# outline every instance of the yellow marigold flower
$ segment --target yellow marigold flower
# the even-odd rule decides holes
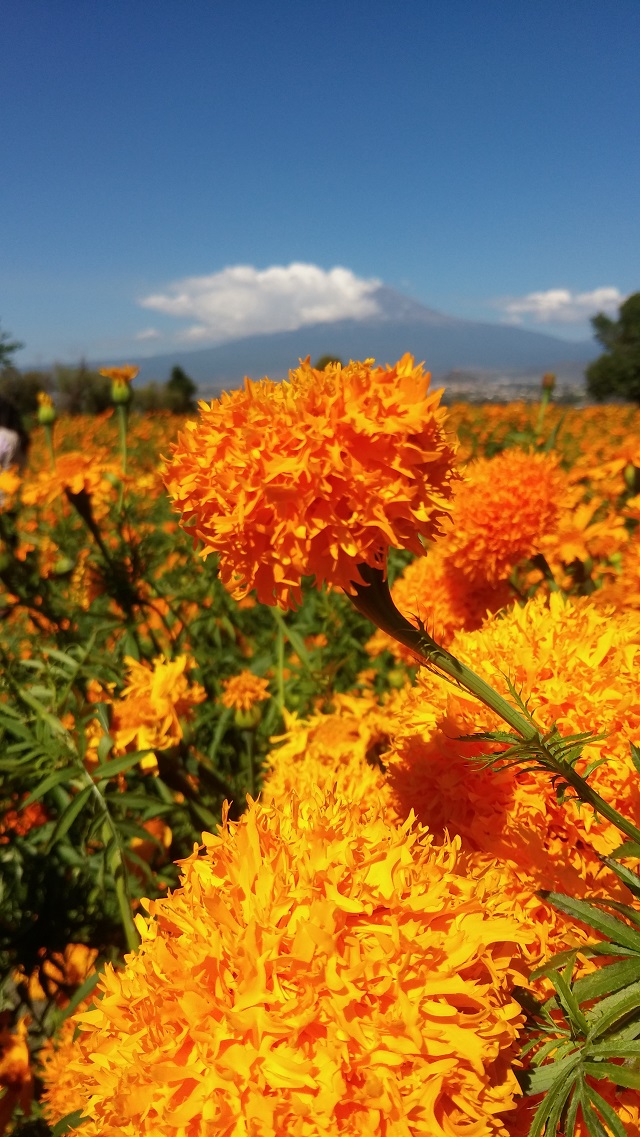
[[[509,449],[490,459],[479,459],[465,468],[465,479],[456,492],[453,513],[453,531],[447,539],[446,552],[450,565],[458,569],[471,580],[496,585],[507,578],[518,562],[539,552],[542,539],[554,530],[570,490],[569,480],[559,466],[556,457],[540,453],[528,453],[519,449]]]
[[[262,798],[266,803],[285,801],[293,791],[302,800],[309,798],[317,787],[333,790],[343,800],[353,802],[376,801],[389,820],[399,820],[391,804],[391,795],[382,772],[379,756],[388,747],[393,718],[393,699],[381,707],[372,692],[359,696],[340,694],[334,696],[332,713],[316,713],[304,721],[284,709],[286,733],[271,740],[277,746],[267,756]]]
[[[186,673],[189,667],[188,656],[182,655],[168,662],[162,655],[154,660],[152,666],[126,656],[127,682],[120,696],[113,703],[110,733],[114,739],[114,754],[123,754],[129,750],[164,750],[176,745],[183,737],[183,721],[189,717],[194,706],[206,699],[206,691],[198,684],[191,684]],[[146,763],[147,768],[155,769],[155,760],[150,756],[151,761]]]
[[[477,1137],[507,1137],[500,1115],[512,1108],[517,1087],[509,1065],[522,1015],[509,993],[510,955],[523,934],[511,917],[488,914],[474,882],[457,873],[455,841],[435,848],[429,835],[409,818],[403,826],[389,826],[376,810],[319,793],[304,803],[293,797],[279,808],[252,802],[240,821],[203,836],[205,851],[182,862],[182,887],[168,898],[147,902],[151,919],[137,918],[144,943],[119,971],[107,964],[94,1008],[74,1017],[81,1030],[62,1087],[47,1083],[47,1116],[54,1122],[69,1109],[68,1076],[76,1077],[76,1099],[99,1133],[124,1137],[207,1137],[246,1133],[303,1137],[393,1134],[438,1137],[467,1132]]]
[[[363,583],[357,565],[383,566],[388,548],[397,545],[421,554],[424,540],[434,536],[447,512],[452,491],[454,443],[444,430],[446,411],[439,406],[440,392],[428,393],[430,376],[407,355],[391,368],[373,367],[373,361],[331,364],[323,371],[314,370],[306,360],[284,383],[245,381],[244,388],[202,407],[199,421],[186,424],[164,473],[167,487],[183,517],[184,528],[203,543],[203,555],[219,552],[221,578],[238,598],[254,586],[260,601],[285,607],[300,603],[302,578],[313,573],[317,584],[327,583],[353,593],[355,583]]]
[[[269,680],[257,676],[249,670],[244,670],[238,674],[222,681],[223,693],[220,700],[225,707],[238,711],[249,711],[256,703],[269,699]]]

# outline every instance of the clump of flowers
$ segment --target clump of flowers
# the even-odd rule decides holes
[[[46,1079],[46,1113],[54,1123],[72,1108],[82,1108],[91,1128],[107,1137],[182,1137],[193,1134],[327,1135],[473,1133],[475,1137],[506,1137],[502,1113],[513,1108],[516,1085],[508,1063],[520,1022],[519,1008],[509,995],[509,959],[522,933],[508,915],[487,915],[474,882],[456,872],[456,842],[435,847],[426,831],[409,820],[402,826],[389,826],[376,810],[319,793],[307,800],[266,807],[255,802],[237,824],[225,822],[218,835],[203,834],[205,849],[182,862],[182,888],[166,899],[148,902],[150,920],[137,919],[144,943],[119,972],[107,965],[94,1008],[74,1018],[80,1029],[75,1056],[68,1045],[62,1079]]]
[[[477,866],[499,858],[519,896],[543,886],[578,896],[596,892],[603,870],[597,854],[610,854],[621,842],[615,826],[570,799],[559,805],[547,780],[538,772],[510,768],[493,772],[468,759],[485,759],[500,749],[497,744],[467,737],[502,726],[496,715],[461,689],[457,689],[433,673],[422,670],[396,714],[397,727],[391,750],[383,756],[399,814],[411,807],[434,834],[458,833],[465,851]],[[563,736],[598,730],[606,737],[586,746],[577,768],[582,774],[593,759],[607,759],[589,775],[592,788],[637,824],[640,819],[640,796],[637,773],[630,756],[630,743],[637,740],[640,727],[640,697],[637,684],[637,662],[640,651],[640,614],[599,609],[586,598],[564,602],[559,593],[552,593],[547,604],[540,597],[487,622],[478,632],[458,634],[452,646],[455,653],[482,673],[497,691],[509,699],[507,678],[528,697],[530,709],[544,730],[556,723]]]
[[[290,607],[301,602],[301,582],[305,574],[354,594],[354,584],[363,584],[358,564],[384,567],[390,545],[422,553],[424,541],[435,536],[446,516],[452,492],[454,441],[445,431],[446,411],[440,407],[440,392],[429,393],[429,375],[407,355],[391,368],[373,367],[373,361],[329,364],[323,372],[313,369],[307,360],[283,383],[245,381],[244,389],[224,395],[209,406],[201,404],[199,421],[188,423],[165,470],[165,482],[188,532],[203,543],[203,555],[219,553],[221,578],[238,598],[254,587],[260,602]]]

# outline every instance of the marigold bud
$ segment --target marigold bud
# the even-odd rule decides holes
[[[51,397],[48,393],[42,391],[37,394],[38,405],[37,418],[40,425],[52,425],[56,418],[56,410]]]

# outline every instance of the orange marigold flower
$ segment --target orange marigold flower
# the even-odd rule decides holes
[[[136,378],[139,373],[140,368],[132,365],[126,365],[128,366],[100,369],[99,374],[111,380],[115,383],[124,384],[130,384]]]
[[[449,562],[471,580],[496,585],[507,578],[518,562],[539,552],[542,539],[554,530],[570,491],[569,480],[554,456],[541,453],[528,453],[519,449],[509,449],[490,459],[479,459],[465,468],[465,480],[456,491],[453,512],[453,531],[447,539],[446,552]]]
[[[113,485],[109,478],[117,474],[118,467],[114,464],[105,450],[93,450],[86,452],[71,451],[57,456],[54,470],[45,469],[24,484],[23,493],[23,502],[27,505],[45,505],[67,492],[76,495],[88,495],[97,517],[103,514],[114,493]]]
[[[238,674],[222,681],[223,693],[221,697],[221,703],[226,707],[238,711],[249,711],[258,702],[264,701],[270,698],[268,680],[257,676],[249,670],[244,670]]]
[[[203,555],[219,552],[221,578],[238,598],[254,586],[261,602],[287,607],[300,603],[302,577],[313,573],[319,586],[324,582],[353,594],[355,583],[362,584],[358,564],[382,565],[389,546],[400,546],[421,554],[424,540],[434,537],[448,510],[452,491],[454,443],[444,430],[446,411],[439,406],[440,392],[428,393],[430,376],[407,355],[391,368],[373,367],[373,361],[331,364],[323,371],[314,370],[307,360],[283,383],[245,381],[244,388],[202,407],[200,419],[185,426],[164,473],[167,487],[182,515],[185,529],[203,542]]]
[[[205,851],[182,862],[182,887],[168,898],[147,902],[150,920],[136,919],[144,941],[120,971],[107,964],[95,1006],[72,1020],[80,1027],[76,1057],[67,1061],[85,1114],[103,1135],[170,1137],[240,1133],[317,1137],[318,1133],[374,1137],[381,1133],[445,1137],[469,1131],[476,1137],[507,1137],[500,1115],[513,1108],[517,1086],[509,1065],[522,1015],[509,993],[511,953],[523,934],[511,917],[488,914],[473,881],[457,873],[455,841],[435,848],[429,835],[409,818],[403,826],[389,826],[377,811],[318,792],[309,800],[268,807],[252,801],[240,821],[203,836]],[[56,1122],[69,1107],[68,1080],[59,1095],[55,1083],[47,1084],[47,1117]]]

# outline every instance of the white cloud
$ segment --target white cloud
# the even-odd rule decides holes
[[[135,339],[142,342],[146,341],[155,340],[161,337],[161,333],[157,329],[151,328],[143,330],[136,334]]]
[[[581,323],[598,312],[604,311],[609,314],[617,314],[617,309],[626,297],[617,288],[605,286],[588,292],[578,293],[562,288],[550,289],[546,291],[532,292],[523,297],[507,299],[496,302],[496,306],[502,309],[508,321],[512,323],[522,323],[524,318],[528,317],[536,323]]]
[[[351,270],[337,266],[327,271],[314,264],[293,263],[287,266],[275,265],[263,270],[247,265],[231,266],[211,275],[187,278],[170,284],[165,292],[151,295],[140,300],[141,306],[170,316],[197,321],[180,333],[180,338],[189,341],[221,342],[255,334],[294,330],[302,326],[348,318],[364,318],[377,314],[378,306],[373,295],[382,282],[374,278],[360,279]]]

